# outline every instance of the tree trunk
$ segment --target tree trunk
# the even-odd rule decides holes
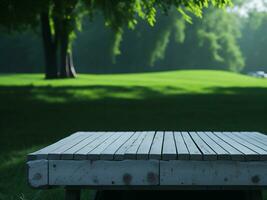
[[[73,64],[73,60],[70,47],[70,35],[73,29],[73,20],[71,15],[75,6],[77,3],[77,1],[71,0],[69,1],[73,4],[64,4],[64,0],[58,0],[54,2],[54,7],[51,14],[53,22],[53,27],[54,33],[52,33],[51,25],[49,19],[49,11],[45,12],[41,14],[41,18],[42,34],[44,50],[45,58],[45,74],[47,79],[58,78],[75,78],[76,74]]]
[[[76,73],[75,69],[73,65],[73,61],[72,54],[69,52],[66,51],[68,50],[62,47],[61,51],[61,55],[60,72],[60,77],[63,78],[74,78],[76,77]]]
[[[73,57],[71,52],[70,51],[67,55],[67,64],[69,72],[69,77],[74,78],[76,77],[76,72],[75,68],[73,64]]]
[[[41,24],[42,34],[43,44],[45,59],[45,78],[47,79],[51,79],[58,78],[58,74],[57,57],[57,45],[54,43],[53,38],[51,31],[49,20],[49,14],[46,12],[45,12],[41,14]]]
[[[60,39],[59,37],[60,43],[60,77],[63,78],[67,78],[69,73],[68,70],[67,64],[67,60],[68,42],[68,37],[66,32],[65,27],[66,26],[64,22],[61,22],[60,31]]]
[[[69,26],[67,19],[63,19],[61,23],[60,32],[60,39],[59,37],[60,43],[60,77],[63,78],[74,78],[76,75],[75,69],[73,65],[73,60],[71,52],[69,49],[69,42],[70,42],[69,38],[70,32],[69,34],[69,29],[68,24]]]

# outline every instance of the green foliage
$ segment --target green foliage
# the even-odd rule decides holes
[[[184,20],[179,18],[175,18],[174,20],[175,20],[174,24],[175,34],[174,32],[175,36],[175,40],[177,43],[181,43],[184,42],[185,38],[185,31],[186,27],[185,22]]]
[[[59,34],[64,31],[67,35],[68,39],[68,51],[71,52],[72,47],[72,43],[76,37],[76,35],[75,31],[77,30],[81,30],[81,20],[83,16],[84,13],[81,8],[82,5],[77,1],[79,0],[57,0],[55,1],[51,0],[49,5],[50,25],[53,34],[55,38],[55,40],[58,40],[57,36],[58,37],[63,37]]]
[[[148,59],[148,64],[151,66],[155,65],[156,62],[165,58],[165,53],[169,43],[171,35],[174,34],[175,36],[175,40],[177,43],[181,43],[184,41],[185,37],[185,20],[179,16],[176,12],[172,11],[173,12],[170,12],[168,17],[164,16],[161,16],[160,25],[161,25],[159,30],[155,31],[153,35],[154,39],[155,39],[154,44],[150,47],[150,51]]]
[[[121,53],[120,47],[122,40],[123,30],[122,28],[118,28],[118,30],[114,33],[113,34],[113,39],[111,47],[111,52],[110,52],[113,65],[115,62],[116,64],[116,56],[120,55]]]
[[[223,8],[228,5],[231,5],[231,0],[197,0],[199,1],[191,0],[182,1],[178,0],[174,1],[150,0],[133,0],[125,1],[121,0],[111,1],[105,0],[107,1],[87,1],[88,5],[89,3],[90,12],[93,13],[93,10],[101,10],[105,19],[105,24],[111,27],[114,31],[119,33],[115,34],[117,39],[115,39],[113,50],[114,55],[119,55],[118,52],[119,46],[122,36],[122,32],[120,29],[125,25],[132,29],[134,28],[140,18],[141,19],[147,21],[149,25],[154,26],[156,19],[157,11],[161,11],[167,13],[174,8],[180,12],[185,20],[191,22],[191,18],[189,14],[193,14],[198,17],[202,17],[202,10],[207,7],[211,4],[220,8]],[[164,31],[161,36],[162,40],[161,45],[160,42],[155,46],[161,49],[157,53],[153,53],[150,60],[150,64],[153,64],[157,58],[164,58],[163,53],[167,45],[168,41],[167,36],[170,35],[170,31]]]
[[[206,32],[203,30],[198,30],[198,34],[201,39],[199,43],[201,47],[202,46],[204,45],[204,41],[208,41],[209,43],[209,48],[211,53],[212,51],[213,58],[217,61],[223,62],[223,59],[219,54],[218,52],[221,50],[221,47],[218,41],[219,37],[213,32]]]
[[[230,13],[223,10],[205,10],[205,14],[201,20],[194,19],[194,25],[186,24],[178,16],[174,16],[167,21],[168,25],[161,25],[161,30],[157,32],[156,37],[157,39],[156,44],[152,51],[152,60],[151,65],[154,65],[156,61],[166,58],[164,56],[167,49],[168,42],[173,34],[176,41],[178,41],[177,48],[181,49],[177,55],[177,63],[181,64],[179,57],[185,57],[188,59],[194,58],[196,66],[198,62],[198,58],[196,54],[202,54],[203,51],[210,56],[213,63],[218,63],[225,66],[229,70],[237,72],[241,71],[244,67],[245,63],[241,50],[238,44],[238,40],[241,36],[240,27],[240,20],[234,13]],[[185,45],[181,46],[178,42],[183,43],[185,40],[185,36],[189,37],[190,41],[186,41],[186,48],[195,53],[192,55],[187,53],[184,49]],[[199,46],[194,45],[196,41]],[[200,56],[200,60],[205,58]],[[170,54],[174,52],[169,52]]]
[[[31,28],[35,28],[38,26],[39,20],[38,16],[40,12],[44,9],[48,9],[49,7],[49,0],[36,1],[32,0],[19,1],[15,0],[2,0],[0,3],[0,26],[4,27],[7,31],[20,31]]]
[[[139,21],[147,22],[151,26],[157,26],[156,20],[163,21],[158,19],[165,15],[169,15],[169,19],[165,20],[161,28],[156,28],[158,31],[153,36],[145,33],[148,29],[143,27],[139,38],[139,42],[144,44],[149,43],[147,47],[141,50],[135,49],[136,56],[144,56],[145,64],[154,65],[165,58],[165,54],[174,36],[176,42],[179,44],[185,41],[186,29],[186,25],[185,21],[192,21],[192,14],[198,17],[202,17],[202,10],[210,5],[222,8],[231,4],[230,0],[223,1],[219,0],[197,0],[199,1],[191,0],[176,0],[172,1],[152,0],[131,0],[127,1],[121,0],[116,0],[112,1],[106,0],[102,1],[84,0],[77,0],[73,1],[69,0],[46,0],[41,3],[33,4],[27,8],[34,10],[33,12],[25,13],[21,6],[22,3],[15,1],[7,1],[7,7],[16,7],[16,10],[19,10],[22,16],[21,20],[11,20],[10,24],[14,24],[10,30],[17,30],[18,26],[15,23],[20,24],[20,27],[24,27],[24,25],[36,26],[39,22],[39,15],[43,12],[48,12],[50,17],[50,26],[55,42],[57,42],[58,34],[60,28],[59,24],[63,21],[66,23],[66,27],[69,40],[68,47],[69,53],[72,49],[72,44],[76,37],[77,31],[82,29],[82,20],[84,16],[89,16],[93,20],[100,12],[103,16],[105,25],[110,28],[116,33],[108,40],[113,41],[113,46],[109,47],[109,53],[111,52],[113,64],[121,53],[122,37],[127,27],[133,29],[137,26],[137,22],[143,26],[145,25]],[[217,48],[210,48],[214,56],[217,60],[227,57],[220,53]],[[239,54],[233,51],[233,60],[239,57]],[[220,45],[217,38],[210,43]],[[14,11],[9,9],[7,15],[12,15]],[[140,38],[149,36],[151,41]],[[228,65],[234,65],[236,61],[231,61]],[[229,53],[234,49],[235,45],[229,49]],[[5,22],[0,24],[5,27]],[[182,19],[178,13],[182,13]],[[210,40],[206,37],[205,41]],[[205,34],[210,36],[210,33]],[[26,3],[32,1],[28,0]],[[217,20],[222,20],[218,18]]]
[[[51,0],[37,1],[31,0],[19,1],[11,0],[9,1],[5,1],[0,11],[1,15],[0,26],[4,27],[9,30],[18,30],[27,26],[34,27],[38,24],[40,16],[44,13],[48,13],[50,17],[50,28],[53,35],[53,46],[58,46],[60,42],[64,47],[64,42],[67,42],[67,49],[70,54],[72,50],[72,43],[76,36],[76,31],[81,29],[81,21],[84,15],[88,15],[92,19],[96,12],[100,12],[103,14],[106,26],[110,27],[115,32],[114,43],[112,50],[114,54],[113,61],[115,61],[115,56],[121,54],[119,49],[122,38],[123,28],[126,26],[131,29],[135,27],[138,21],[143,20],[152,26],[156,23],[156,18],[157,12],[167,13],[173,8],[179,11],[187,21],[191,21],[190,13],[198,17],[202,17],[202,10],[210,5],[222,8],[231,4],[231,0],[173,0],[169,1],[161,0],[111,0],[103,0],[99,1],[91,0]],[[168,43],[168,39],[167,39],[171,32],[169,31],[164,31],[160,34],[163,42],[157,42],[155,52],[151,54],[150,63],[154,63],[156,59],[161,59]],[[180,35],[177,39],[181,41],[182,35],[180,30]]]
[[[153,49],[150,56],[149,63],[150,66],[153,66],[157,60],[163,59],[165,54],[165,51],[169,42],[169,39],[171,32],[169,29],[164,29],[160,32],[155,35],[159,34],[158,40],[157,40]]]
[[[152,27],[143,21],[138,24],[133,32],[124,28],[123,41],[118,46],[121,53],[115,57],[113,53],[115,34],[108,28],[103,26],[104,19],[99,15],[94,17],[94,22],[90,22],[88,19],[84,20],[83,31],[78,33],[77,39],[74,43],[73,52],[77,70],[84,73],[94,73],[137,72],[161,70],[195,68],[218,69],[229,69],[224,62],[214,61],[212,54],[207,42],[202,38],[204,46],[199,46],[199,36],[197,32],[203,21],[195,19],[192,25],[187,23],[175,12],[171,12],[168,17],[162,14],[157,17],[157,23]],[[39,66],[43,66],[41,54],[42,52],[41,41],[37,36],[32,33],[25,35],[21,40],[18,34],[8,37],[2,34],[0,38],[0,71],[8,72],[42,72]],[[247,61],[251,62],[253,57],[258,50],[263,52],[263,53],[258,52],[261,57],[257,57],[257,60],[252,61],[256,63],[264,63],[264,48],[252,49],[253,42],[248,39],[250,47],[246,47],[242,45],[242,51],[247,50],[248,54],[243,55],[251,58]],[[172,34],[167,38],[169,42],[165,49],[161,46],[163,39],[161,39],[165,29],[170,30]],[[256,37],[253,35],[250,29],[246,29],[246,36],[251,36],[255,37],[255,44],[259,41],[259,47],[261,42],[256,39],[263,37],[263,34]],[[155,62],[150,68],[152,55],[159,55],[158,57],[154,56]],[[224,59],[228,59],[224,54],[220,54]],[[159,54],[158,48],[162,49]],[[206,13],[204,17],[209,17]],[[113,62],[116,57],[116,63]],[[163,59],[158,58],[162,56]],[[11,57],[16,59],[10,59]]]
[[[241,37],[240,26],[240,19],[236,14],[227,12],[222,10],[209,10],[211,9],[205,11],[205,13],[202,19],[194,18],[194,23],[192,24],[185,23],[186,19],[181,18],[176,12],[169,12],[169,16],[160,16],[158,20],[160,27],[156,24],[152,32],[149,32],[148,28],[142,29],[141,35],[146,38],[148,38],[137,42],[143,43],[148,40],[153,41],[153,44],[146,44],[148,53],[149,66],[162,65],[187,66],[198,67],[200,64],[202,67],[217,66],[223,69],[228,69],[232,71],[238,72],[243,69],[245,62],[237,40]],[[169,64],[167,60],[171,60],[173,63]],[[165,57],[166,51],[168,55],[170,57]],[[136,27],[139,31],[139,26]]]
[[[240,25],[238,19],[235,14],[226,12],[226,11],[217,10],[215,11],[209,11],[205,16],[201,22],[201,24],[198,29],[198,35],[200,39],[200,45],[204,45],[205,42],[210,49],[210,51],[215,61],[221,62],[228,66],[231,71],[240,72],[244,66],[244,60],[240,49],[238,45],[237,40],[241,35],[240,29]]]
[[[267,13],[265,12],[251,12],[248,18],[244,18],[243,20],[242,33],[243,37],[240,39],[239,43],[242,49],[243,53],[246,58],[246,71],[265,70],[266,70],[267,64],[267,59],[266,55],[267,47]]]

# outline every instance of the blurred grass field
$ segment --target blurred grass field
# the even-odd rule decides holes
[[[134,74],[98,75],[79,75],[77,79],[55,80],[44,80],[42,75],[36,74],[13,74],[0,75],[0,111],[1,115],[0,130],[0,199],[63,199],[63,193],[61,189],[50,191],[33,190],[27,185],[26,178],[25,160],[26,154],[37,149],[45,146],[73,132],[80,130],[93,131],[100,130],[191,130],[256,131],[267,132],[267,80],[255,78],[223,71],[199,70],[185,70],[179,71]],[[88,196],[86,192],[83,199]]]

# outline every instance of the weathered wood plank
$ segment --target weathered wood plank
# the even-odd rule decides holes
[[[47,168],[48,160],[39,160],[37,161],[29,161],[29,180],[32,187],[57,186],[112,186],[117,186],[130,185],[135,186],[142,185],[183,186],[267,186],[267,161],[261,161],[243,162],[235,161],[189,161],[175,160],[167,161],[145,160],[106,161],[101,160],[93,161],[85,160],[81,161],[61,160],[49,160],[49,170]],[[49,179],[47,173],[49,171]]]
[[[61,159],[67,160],[74,159],[74,154],[78,151],[91,143],[101,136],[102,135],[97,132],[92,132],[90,136],[86,138],[82,141],[79,143],[68,149],[61,154]]]
[[[147,160],[149,158],[149,154],[150,150],[155,134],[155,132],[153,131],[148,131],[150,132],[146,132],[145,138],[143,140],[138,149],[137,154],[137,159]]]
[[[260,140],[265,142],[266,144],[267,140],[267,135],[265,134],[264,134],[257,132],[251,132],[251,134],[252,136],[257,138],[260,139]]]
[[[189,133],[194,141],[195,143],[201,151],[203,155],[203,160],[217,160],[217,154],[204,142],[198,134],[197,132],[189,132]]]
[[[141,144],[143,140],[146,136],[147,133],[145,132],[140,132],[140,135],[139,136],[131,145],[126,151],[124,155],[125,159],[136,159],[137,157],[137,153],[138,149]]]
[[[227,161],[227,162],[218,160],[214,161],[189,161],[174,160],[170,161],[160,161],[160,185],[191,186],[267,186],[267,161],[250,161],[246,162],[232,161]]]
[[[228,137],[227,134],[229,134],[229,132],[216,132],[216,135],[222,139],[229,144],[233,146],[243,153],[244,153],[245,157],[245,159],[249,161],[252,160],[259,160],[259,154],[243,145],[242,143],[237,142],[234,140]]]
[[[126,151],[130,148],[132,144],[136,141],[141,133],[142,132],[135,132],[133,136],[126,142],[116,151],[114,156],[114,160],[123,160],[125,156]]]
[[[190,136],[188,132],[181,132],[181,134],[183,138],[188,150],[190,154],[190,160],[202,160],[202,154],[201,152],[195,144],[191,137]]]
[[[50,145],[35,152],[28,154],[27,158],[28,160],[43,159],[47,159],[48,155],[49,152],[53,151],[62,146],[67,142],[72,140],[78,137],[83,134],[85,134],[85,132],[77,132],[73,134],[58,141]]]
[[[162,131],[157,131],[153,141],[149,155],[149,159],[153,159],[160,160],[161,158],[163,142],[164,132]]]
[[[229,155],[232,160],[267,160],[267,142],[265,142],[267,136],[257,132],[190,132],[190,134],[187,132],[159,132],[151,134],[147,132],[136,132],[128,136],[129,132],[125,132],[120,136],[112,136],[112,134],[116,135],[121,133],[117,132],[113,133],[109,132],[78,132],[42,149],[28,155],[29,160],[46,158],[51,160],[60,159],[72,160],[70,159],[104,159],[108,160],[137,159],[161,159],[165,160],[174,159],[178,159],[185,160],[190,158],[191,160],[214,159],[217,155],[218,159],[229,160]],[[88,156],[87,154],[91,155],[92,157]]]
[[[110,145],[114,142],[119,139],[119,137],[124,133],[120,132],[115,132],[113,133],[109,133],[110,135],[110,137],[106,140],[100,144],[94,149],[87,154],[87,159],[91,160],[95,160],[100,159],[100,154]]]
[[[255,145],[261,148],[266,151],[267,151],[267,142],[262,141],[255,139],[252,137],[249,136],[252,135],[247,132],[239,132],[235,133],[235,132],[233,133],[238,135],[237,136],[245,139],[249,142],[250,142]]]
[[[163,148],[162,153],[162,159],[164,160],[168,160],[177,159],[177,154],[176,147],[174,139],[173,132],[167,131],[164,134]]]
[[[111,132],[99,132],[100,135],[102,135],[95,140],[78,151],[74,154],[74,159],[80,160],[83,159],[87,159],[87,154],[97,147],[99,145],[109,138],[111,134],[109,133]]]
[[[181,160],[188,160],[190,159],[190,155],[186,145],[182,136],[180,132],[174,132],[174,137],[176,145],[177,155],[178,153],[178,159]]]
[[[28,178],[28,182],[31,186],[32,187],[37,188],[44,187],[48,186],[48,161],[44,159],[39,159],[41,160],[28,161],[27,164]]]
[[[48,155],[48,159],[60,159],[63,152],[74,146],[78,144],[85,139],[89,137],[90,137],[91,134],[83,134],[74,139],[68,141],[63,144],[63,145],[56,149],[52,151],[49,151]]]
[[[34,153],[29,157],[36,158],[40,158],[38,153],[47,159],[32,160],[27,163],[28,167],[28,178],[29,182],[32,187],[67,186],[97,186],[101,187],[106,186],[172,186],[179,188],[179,186],[187,186],[191,187],[198,186],[262,186],[267,187],[267,144],[264,136],[259,133],[239,132],[172,132],[167,132],[92,132],[76,133]],[[206,160],[204,156],[217,155],[219,160]],[[85,159],[83,160],[71,160],[73,159]]]
[[[74,161],[68,160],[50,160],[49,163],[49,185],[54,186],[130,186],[128,185],[134,186],[157,185],[159,184],[159,161],[153,160],[131,160],[115,161],[97,160],[93,161],[85,160]]]
[[[254,132],[240,132],[244,135],[245,133],[246,136],[250,138],[250,140],[259,142],[260,143],[264,146],[267,146],[267,141],[263,140],[265,139],[260,139],[259,137],[255,137],[256,133]]]
[[[233,132],[229,134],[229,137],[240,143],[241,143],[247,147],[248,148],[258,153],[260,158],[260,160],[267,160],[267,151],[261,148],[254,144],[256,143],[252,142],[254,141],[250,139],[243,134],[237,134]]]
[[[117,150],[133,136],[134,132],[122,132],[122,133],[121,137],[110,145],[102,152],[101,151],[100,158],[102,160],[112,160],[114,159],[114,155]]]
[[[206,132],[197,132],[199,137],[214,151],[217,155],[217,159],[222,160],[231,160],[231,155],[223,148],[213,140],[204,133]]]
[[[244,153],[241,152],[234,147],[229,144],[216,135],[216,132],[212,133],[213,132],[205,132],[205,136],[206,135],[209,137],[215,142],[223,148],[228,152],[229,152],[231,156],[231,160],[238,160],[240,161],[245,160],[245,156]]]

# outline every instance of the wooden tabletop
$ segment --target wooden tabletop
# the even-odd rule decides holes
[[[257,132],[189,132],[167,131],[146,131],[142,132],[78,132],[38,151],[28,155],[28,160],[44,159],[53,160],[123,160],[127,159],[138,160],[146,160],[150,159],[161,160],[235,160],[246,161],[267,160],[267,136]]]
[[[267,188],[267,136],[257,132],[190,132],[168,131],[148,131],[138,132],[77,132],[49,146],[28,155],[28,181],[32,187],[76,186],[87,187],[96,187],[102,189],[106,187],[116,187],[117,189],[128,188],[154,189],[174,188],[174,189],[186,187],[191,189],[197,187],[222,187],[247,189],[247,187]]]

